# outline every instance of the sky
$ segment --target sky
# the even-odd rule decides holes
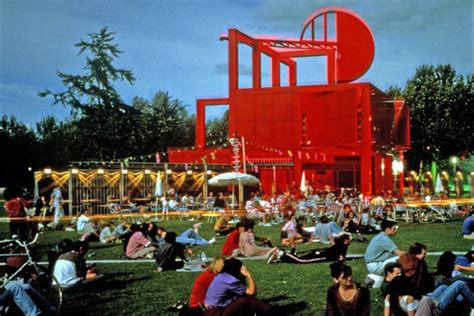
[[[63,121],[69,114],[69,109],[59,105],[53,106],[51,98],[41,98],[36,95],[40,90],[65,91],[56,71],[73,74],[82,74],[85,60],[74,45],[82,39],[87,40],[87,34],[97,32],[106,25],[115,33],[115,41],[124,53],[113,63],[117,67],[131,70],[137,78],[133,85],[118,83],[116,87],[125,102],[130,104],[133,97],[138,96],[150,100],[157,91],[168,91],[171,96],[182,101],[190,113],[195,113],[195,99],[213,97],[227,97],[227,42],[219,40],[219,35],[226,33],[229,28],[236,28],[249,35],[276,35],[293,38],[299,37],[305,19],[314,11],[326,6],[339,6],[354,11],[366,21],[374,35],[375,45],[375,58],[368,72],[356,81],[370,82],[382,90],[395,85],[404,87],[408,79],[413,76],[417,67],[423,64],[451,64],[459,74],[473,74],[473,2],[469,0],[349,0],[342,1],[298,0],[86,0],[79,1],[62,0],[0,0],[0,115],[12,115],[33,127],[45,116],[52,115]],[[243,50],[241,57],[242,82],[250,81],[250,65]],[[207,110],[207,119],[219,116],[223,109],[218,107]],[[315,77],[322,75],[320,71],[312,69]],[[264,82],[270,73],[262,70]],[[313,79],[301,76],[300,82]],[[322,66],[316,63],[308,66]]]

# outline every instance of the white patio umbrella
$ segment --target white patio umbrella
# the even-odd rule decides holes
[[[156,180],[154,193],[155,199],[155,220],[158,220],[157,214],[158,212],[158,205],[159,197],[163,196],[163,187],[161,179],[161,175],[160,171],[158,171]]]
[[[155,197],[159,197],[163,196],[163,187],[161,179],[161,175],[160,171],[158,171],[157,176],[155,187],[155,189],[154,193]]]
[[[302,176],[300,186],[300,192],[304,193],[307,190],[306,185],[305,173],[306,172],[302,171]]]
[[[435,189],[435,193],[439,193],[443,191],[443,187],[440,175],[438,172],[436,179]]]
[[[209,185],[216,186],[223,186],[232,185],[232,196],[234,196],[234,185],[259,185],[259,179],[254,176],[245,173],[235,172],[229,172],[227,173],[219,174],[208,181]],[[240,195],[239,200],[239,205],[241,208],[242,198]]]
[[[259,183],[259,179],[252,175],[243,173],[235,172],[229,172],[227,173],[219,174],[208,181],[209,185],[216,186],[239,185],[237,184],[248,185],[256,185]]]

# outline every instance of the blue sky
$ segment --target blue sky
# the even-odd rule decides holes
[[[420,64],[452,64],[459,74],[473,74],[473,5],[471,0],[357,0],[335,1],[301,0],[152,0],[100,0],[95,1],[45,0],[40,1],[2,0],[0,4],[0,115],[14,115],[24,122],[32,125],[48,114],[64,119],[70,110],[59,105],[53,107],[51,100],[37,97],[37,92],[45,88],[60,92],[64,88],[56,75],[57,71],[75,74],[81,73],[85,60],[74,46],[80,39],[87,39],[87,33],[97,32],[104,26],[115,32],[116,42],[125,53],[114,63],[118,67],[132,70],[137,79],[134,85],[118,84],[117,88],[126,103],[136,95],[149,99],[160,89],[183,101],[193,113],[196,98],[227,96],[227,42],[219,42],[219,35],[226,32],[228,28],[236,28],[250,35],[263,34],[298,37],[306,17],[315,10],[328,5],[342,6],[356,12],[368,23],[374,35],[376,51],[374,61],[369,71],[358,81],[368,81],[382,89],[395,85],[403,86]],[[210,112],[209,117],[216,116],[216,112]]]

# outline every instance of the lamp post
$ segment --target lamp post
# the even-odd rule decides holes
[[[398,176],[403,170],[403,162],[395,159],[395,160],[392,161],[392,171],[394,179],[394,183],[393,188],[396,193],[398,190],[398,186],[397,179],[398,181]]]
[[[456,166],[458,162],[458,158],[457,157],[453,157],[451,158],[451,162],[453,165],[453,177],[457,176],[456,175]]]

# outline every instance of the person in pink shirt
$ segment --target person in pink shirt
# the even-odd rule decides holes
[[[126,257],[133,259],[144,258],[152,258],[154,253],[157,249],[157,245],[147,239],[140,230],[139,226],[133,223],[130,227],[130,231],[133,233],[129,240],[126,249]]]

